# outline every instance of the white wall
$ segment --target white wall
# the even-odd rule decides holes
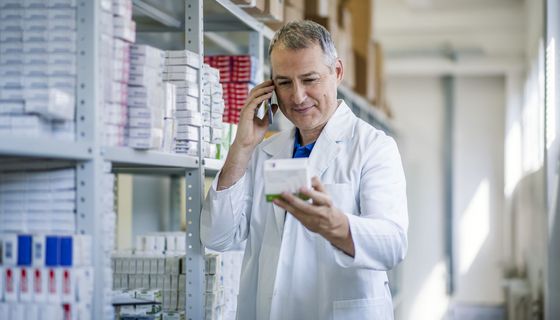
[[[402,301],[396,311],[397,319],[437,319],[442,316],[446,309],[445,284],[444,238],[443,157],[442,151],[443,131],[443,97],[441,81],[438,77],[388,77],[387,86],[388,97],[394,110],[395,118],[394,122],[398,132],[398,141],[406,177],[410,226],[408,255],[400,268],[400,296],[398,301]]]
[[[503,160],[505,85],[503,77],[463,77],[456,77],[455,86],[455,111],[454,120],[455,124],[453,150],[453,207],[455,224],[454,237],[454,249],[456,265],[455,275],[456,289],[453,300],[458,303],[493,305],[503,303],[501,284],[502,270],[501,270],[503,199]]]
[[[389,76],[387,80],[388,98],[394,110],[400,150],[407,179],[410,223],[408,256],[400,268],[401,278],[399,303],[396,313],[397,319],[443,319],[451,303],[494,305],[503,302],[501,286],[501,252],[502,248],[501,223],[503,208],[503,158],[505,85],[503,77],[457,77],[455,83],[455,95],[454,188],[455,213],[458,223],[456,227],[456,294],[450,299],[446,293],[447,276],[445,252],[445,241],[443,137],[444,96],[443,87],[440,77],[418,76]]]
[[[135,175],[133,178],[133,203],[132,207],[133,237],[132,241],[133,245],[137,235],[145,234],[151,232],[161,231],[164,224],[163,220],[170,209],[170,179],[166,177],[154,176]]]

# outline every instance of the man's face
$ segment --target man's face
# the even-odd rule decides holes
[[[342,65],[339,58],[333,66],[328,66],[320,45],[316,44],[308,48],[295,50],[289,49],[280,44],[271,52],[271,64],[275,89],[279,102],[279,106],[284,115],[301,131],[308,131],[322,128],[334,112],[337,106],[337,87],[342,78],[343,72]]]

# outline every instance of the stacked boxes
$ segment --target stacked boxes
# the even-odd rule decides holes
[[[174,118],[174,112],[176,111],[177,99],[177,89],[176,85],[168,82],[164,82],[164,99],[165,103],[164,110],[164,119],[163,134],[162,151],[169,153],[173,152],[174,144],[175,140],[174,127],[175,123]]]
[[[222,271],[223,267],[222,256],[215,253],[205,254],[205,320],[219,319],[223,318],[223,310],[225,302],[224,299],[224,287]]]
[[[77,177],[75,168],[67,168],[68,163],[55,161],[24,161],[17,160],[2,160],[0,165],[4,171],[0,173],[0,251],[2,255],[0,262],[0,309],[8,319],[38,319],[37,313],[45,319],[90,319],[92,315],[92,304],[93,276],[91,253],[92,245],[90,236],[76,234]],[[111,281],[110,256],[114,243],[116,216],[114,212],[114,177],[110,172],[110,163],[104,163],[103,174],[95,183],[101,184],[98,189],[103,190],[99,211],[103,224],[101,232],[105,235],[98,245],[106,252],[106,258],[101,258],[105,267],[102,271],[107,281]],[[104,318],[113,318],[113,309],[110,300],[111,289],[107,288],[103,294],[105,305]]]
[[[137,289],[135,290],[120,290],[116,292],[116,296],[129,298],[140,299],[152,302],[154,302],[153,304],[141,305],[123,306],[120,312],[119,319],[134,319],[147,317],[150,319],[162,319],[162,294],[161,290],[153,289]]]
[[[164,79],[169,83],[175,85],[176,89],[176,107],[172,117],[174,142],[172,146],[174,152],[186,154],[194,156],[198,156],[198,142],[203,119],[202,115],[198,108],[199,100],[199,72],[201,63],[200,58],[196,53],[185,50],[180,51],[167,51],[166,54]]]
[[[68,140],[74,140],[75,99],[76,85],[76,9],[74,1],[54,0],[50,1],[1,1],[0,6],[0,133],[23,134],[34,136],[45,135]]]
[[[213,68],[206,64],[203,64],[203,94],[201,107],[202,111],[203,121],[202,135],[203,145],[204,157],[213,159],[218,158],[218,153],[219,145],[223,138],[223,131],[224,125],[222,120],[225,107],[223,96],[223,90],[220,81],[220,77],[219,70]]]
[[[92,308],[93,272],[91,254],[91,237],[83,235],[71,235],[65,236],[36,234],[1,233],[0,238],[2,253],[0,264],[0,277],[3,284],[0,288],[0,310],[3,310],[2,315],[9,319],[39,319],[39,314],[44,319],[90,319]]]
[[[68,234],[75,233],[76,197],[76,173],[74,168],[44,171],[31,170],[25,171],[0,172],[0,233],[7,232],[42,232]]]
[[[226,319],[236,319],[237,297],[239,290],[239,286],[243,251],[232,251],[222,253],[212,252],[208,252],[205,257],[205,273],[206,289],[205,320]]]
[[[130,66],[130,46],[135,40],[136,27],[132,18],[132,4],[131,0],[115,0],[103,6],[101,17],[101,28],[100,49],[102,80],[104,96],[102,111],[104,122],[103,143],[108,146],[124,146],[126,136],[125,132],[128,118],[127,111],[127,97],[128,81]]]
[[[209,56],[205,57],[205,62],[214,68],[217,68],[220,72],[220,81],[223,86],[223,98],[225,102],[225,109],[223,117],[223,121],[227,123],[238,123],[239,119],[240,111],[244,105],[248,96],[249,91],[257,81],[259,73],[257,59],[249,55],[229,56]]]
[[[136,308],[132,310],[123,310],[123,314],[145,315],[155,311],[164,311],[163,315],[178,312],[184,314],[186,296],[185,287],[186,282],[185,275],[180,273],[185,269],[181,266],[184,261],[186,239],[184,233],[160,233],[137,237],[137,249],[133,252],[120,252],[113,255],[113,288],[122,292],[127,292],[132,296],[139,298],[139,293],[146,292],[155,292],[160,295],[161,309],[140,310]]]
[[[163,132],[164,122],[165,100],[163,81],[164,52],[156,48],[145,45],[139,45],[137,44],[132,46],[131,55],[131,66],[128,91],[129,108],[128,145],[133,148],[138,149],[161,149],[163,144]]]
[[[107,27],[102,29],[102,37],[106,37],[107,44],[112,43],[108,48],[113,48],[111,53],[109,49],[104,56],[106,58],[110,57],[109,61],[103,61],[109,66],[101,66],[108,69],[107,78],[103,80],[106,84],[106,102],[103,114],[105,125],[104,137],[105,139],[104,144],[111,146],[121,146],[125,145],[126,133],[126,129],[128,118],[127,108],[128,96],[128,86],[130,67],[130,50],[131,45],[135,40],[135,24],[132,18],[132,7],[131,0],[113,0],[110,13],[104,13],[103,17],[107,20]]]

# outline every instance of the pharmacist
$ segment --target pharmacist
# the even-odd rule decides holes
[[[343,78],[344,70],[328,31],[313,21],[290,22],[276,33],[270,44],[269,53],[272,70],[272,81],[265,81],[252,90],[241,114],[237,134],[223,167],[215,179],[204,204],[201,219],[201,238],[204,245],[218,251],[230,250],[247,239],[241,274],[237,315],[237,319],[393,319],[392,301],[386,272],[402,261],[406,254],[408,221],[405,182],[400,156],[394,140],[356,117],[343,100],[337,100],[337,87]],[[262,163],[268,159],[280,159],[307,156],[313,177],[312,188],[300,190],[312,200],[307,202],[287,193],[273,203],[265,201]],[[263,141],[268,125],[268,116],[261,120],[255,117],[255,110],[263,101],[270,98],[274,89],[277,95],[280,110],[296,127]]]

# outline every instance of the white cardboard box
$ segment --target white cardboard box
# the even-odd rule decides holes
[[[18,271],[16,267],[4,267],[2,277],[4,277],[4,297],[5,301],[10,302],[17,302],[19,299],[19,281],[18,283],[19,278],[17,275]]]
[[[47,301],[54,303],[61,303],[61,287],[62,281],[59,279],[62,277],[61,270],[57,268],[46,268],[47,272]]]
[[[43,302],[47,301],[48,272],[46,268],[40,267],[36,267],[32,269],[33,274],[32,277],[33,278],[32,283],[33,301],[38,302]]]

